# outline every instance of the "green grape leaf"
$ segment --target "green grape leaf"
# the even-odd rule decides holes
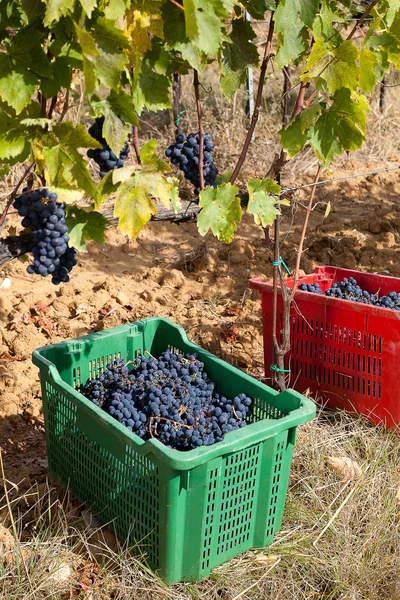
[[[42,40],[43,34],[36,30],[28,31],[23,30],[19,32],[13,37],[8,49],[7,53],[13,64],[18,66],[19,70],[26,69],[39,76],[46,77],[53,77],[53,70],[51,64],[42,47]]]
[[[122,17],[124,14],[128,5],[130,4],[129,0],[109,0],[107,6],[104,7],[104,13],[107,19],[116,20]]]
[[[119,184],[116,184],[113,180],[113,174],[118,170],[113,170],[108,172],[101,180],[96,189],[94,197],[94,208],[98,209],[101,204],[118,190]],[[118,169],[119,170],[123,169]]]
[[[252,178],[248,181],[247,186],[249,197],[249,202],[247,208],[247,212],[253,215],[255,223],[264,227],[272,225],[276,218],[280,213],[279,204],[288,204],[288,201],[280,199],[279,196],[282,187],[272,180],[267,178],[260,180]]]
[[[256,19],[261,19],[265,16],[265,12],[269,10],[275,10],[276,6],[276,0],[247,0],[242,4],[244,4],[250,15]]]
[[[301,22],[305,25],[310,28],[312,27],[313,23],[320,6],[319,0],[297,0],[298,4],[298,8],[300,15]]]
[[[132,98],[122,91],[118,93],[111,91],[110,95],[103,100],[99,100],[96,96],[92,98],[91,104],[97,116],[104,115],[103,135],[114,153],[118,156],[128,137],[131,130],[130,123],[137,123],[137,117],[132,102]],[[125,118],[121,120],[120,116]]]
[[[91,17],[92,13],[96,7],[97,4],[96,0],[79,0],[82,7],[89,18]]]
[[[226,97],[229,98],[245,83],[247,74],[247,68],[250,66],[257,66],[259,62],[259,58],[257,48],[251,42],[256,36],[249,22],[242,18],[238,19],[234,19],[232,23],[232,31],[230,35],[230,43],[224,42],[222,49],[222,55],[220,62],[222,75],[221,80],[221,88]]]
[[[68,13],[73,11],[75,6],[75,0],[45,0],[46,7],[46,11],[44,19],[44,23],[46,26],[51,24],[54,21],[59,21],[61,17],[66,16]]]
[[[197,223],[200,234],[204,236],[211,229],[212,233],[221,241],[225,243],[231,243],[238,224],[242,217],[242,211],[238,195],[238,188],[228,183],[215,188],[208,187],[200,192],[199,203],[201,210],[198,216]]]
[[[84,241],[93,240],[102,245],[104,244],[104,236],[105,230],[108,224],[108,220],[100,213],[91,209],[80,208],[75,205],[68,205],[66,208],[66,223],[68,227],[68,234],[70,238],[69,245],[76,248],[80,252],[88,252]]]
[[[69,58],[64,56],[59,56],[53,61],[52,66],[54,70],[54,75],[50,78],[41,78],[40,88],[43,94],[47,99],[57,95],[58,92],[63,88],[69,89],[72,78],[72,67]]]
[[[377,68],[378,64],[378,60],[375,53],[364,46],[363,46],[360,52],[360,78],[359,82],[360,88],[364,91],[369,92],[373,92],[378,78],[379,72]]]
[[[398,37],[387,32],[383,32],[382,34],[376,35],[371,36],[368,41],[368,45],[373,48],[379,49],[387,54],[388,61],[394,64],[397,69],[400,65],[400,45]]]
[[[284,34],[297,24],[298,18],[298,0],[281,0],[278,4],[274,17],[275,23],[275,32]]]
[[[180,53],[183,60],[187,61],[192,67],[200,71],[207,63],[207,55],[198,49],[189,39],[186,34],[185,13],[170,2],[164,2],[162,9],[162,15],[164,23],[174,23],[174,27],[165,27],[164,34],[165,47],[169,50],[174,50]]]
[[[198,47],[200,51],[212,56],[217,55],[220,46],[226,35],[224,30],[222,17],[228,17],[229,13],[221,0],[183,0],[183,4],[185,12],[186,26],[186,33],[188,38]]]
[[[321,112],[321,104],[316,104],[307,109],[305,109],[292,121],[291,121],[287,127],[279,132],[282,146],[290,159],[296,154],[301,151],[308,140],[310,136],[310,129],[314,124]]]
[[[0,168],[0,178],[2,179],[6,177],[9,174],[10,170],[11,167],[8,165],[1,165]]]
[[[102,148],[101,144],[92,138],[88,133],[83,125],[73,126],[72,122],[66,122],[55,125],[51,132],[43,135],[42,140],[43,146],[39,155],[37,148],[35,158],[39,161],[44,159],[45,163],[46,178],[50,186],[53,185],[60,188],[83,189],[89,196],[96,197],[96,188],[90,174],[86,160],[81,155],[76,148]]]
[[[351,151],[360,148],[365,139],[365,135],[367,122],[367,115],[369,108],[368,102],[363,96],[357,95],[352,99],[350,89],[343,88],[334,93],[332,105],[321,113],[311,131],[310,143],[319,159],[324,161],[325,166],[332,161],[335,155],[340,155],[345,151]]]
[[[36,88],[37,80],[33,73],[26,69],[16,66],[14,71],[11,65],[9,58],[5,53],[0,53],[0,98],[13,108],[17,114],[20,114],[25,107],[31,102],[31,98]]]
[[[287,34],[292,27],[298,24],[298,19],[300,16],[301,25],[311,28],[319,8],[320,0],[280,0],[275,13],[275,31],[278,33]]]
[[[85,80],[86,91],[88,95],[91,95],[97,87],[97,80],[96,69],[93,61],[99,57],[99,51],[95,42],[90,33],[80,28],[75,23],[75,30],[82,51],[83,69]]]
[[[182,209],[182,203],[179,196],[179,189],[178,184],[172,189],[171,194],[171,203],[173,210],[175,214],[179,213]]]
[[[171,91],[171,80],[170,78],[156,72],[144,61],[141,65],[140,71],[138,67],[135,71],[135,88],[132,95],[134,104],[139,115],[140,115],[145,107],[150,111],[159,111],[167,108],[171,108],[170,89]]]
[[[320,37],[315,42],[306,63],[305,69],[301,77],[302,80],[307,82],[313,80],[318,88],[327,89],[330,93],[334,93],[341,88],[344,87],[354,90],[357,86],[359,77],[359,67],[356,62],[359,57],[359,53],[355,45],[349,40],[343,41],[340,46],[334,49],[330,49],[325,46],[323,41]]]
[[[146,171],[157,172],[167,172],[171,170],[170,165],[166,162],[159,159],[156,150],[158,146],[158,142],[153,139],[143,144],[140,152],[140,156],[142,165],[142,170]]]
[[[132,96],[121,90],[117,91],[111,90],[110,94],[107,99],[108,102],[116,114],[120,115],[123,120],[127,123],[133,126],[138,126],[138,119],[136,111],[132,100]]]
[[[101,18],[97,19],[93,34],[79,27],[75,23],[75,28],[82,51],[83,61],[83,67],[87,91],[89,95],[97,88],[97,81],[112,89],[117,89],[120,83],[121,75],[128,61],[127,57],[123,49],[129,49],[129,41],[122,31],[115,26],[114,22],[101,16]]]
[[[302,58],[309,47],[309,34],[307,28],[301,23],[293,26],[286,32],[284,34],[280,33],[278,36],[278,52],[275,59],[275,62],[278,68],[282,68],[292,63],[297,64]]]
[[[17,120],[10,117],[3,111],[0,111],[0,160],[6,160],[19,157],[20,155],[25,154],[27,149],[29,149],[29,143],[26,132],[22,123],[20,124]]]

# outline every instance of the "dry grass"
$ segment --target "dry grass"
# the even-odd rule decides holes
[[[282,529],[269,548],[249,552],[214,570],[207,581],[196,583],[180,584],[168,587],[143,566],[143,562],[110,535],[106,529],[96,530],[69,496],[51,488],[33,488],[21,497],[11,490],[13,512],[20,537],[20,547],[28,567],[29,579],[18,558],[18,546],[0,562],[0,600],[58,600],[77,597],[88,600],[196,600],[279,600],[398,600],[400,596],[400,507],[396,498],[400,482],[400,453],[398,436],[370,425],[365,421],[340,413],[320,413],[315,421],[299,429]],[[328,456],[348,457],[358,462],[362,470],[361,478],[345,482],[325,464]],[[6,524],[9,516],[3,501],[0,511]],[[66,578],[66,564],[71,570],[70,576]]]

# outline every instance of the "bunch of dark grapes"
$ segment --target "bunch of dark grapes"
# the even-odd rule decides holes
[[[125,161],[129,154],[129,147],[126,141],[120,152],[118,158],[109,146],[103,136],[103,129],[104,117],[95,118],[95,122],[91,126],[88,131],[91,136],[102,144],[102,150],[98,149],[89,149],[87,152],[87,156],[95,161],[100,167],[100,175],[102,179],[109,171],[123,167],[125,163]]]
[[[199,146],[200,140],[199,134],[191,133],[187,135],[183,133],[176,134],[175,144],[170,145],[164,153],[171,160],[172,164],[176,165],[183,171],[185,178],[191,182],[195,187],[195,193],[197,196],[200,192],[199,164],[200,148]],[[213,164],[213,155],[214,146],[211,134],[205,134],[204,139],[203,164],[203,169],[204,183],[205,187],[216,185],[216,177],[218,173],[218,169]]]
[[[400,310],[400,293],[393,291],[388,293],[388,295],[380,296],[377,293],[373,294],[361,288],[353,277],[345,278],[342,281],[333,283],[332,287],[327,289],[325,292],[325,296],[353,301],[359,303],[372,305],[396,310]],[[318,283],[310,285],[304,283],[299,285],[299,289],[320,294],[322,293]],[[315,291],[311,289],[312,287],[316,288],[319,287]]]
[[[202,446],[209,446],[224,439],[224,435],[246,425],[246,419],[251,413],[252,400],[243,393],[230,400],[216,391],[215,385],[204,370],[204,363],[199,361],[196,354],[183,356],[167,350],[157,359],[151,356],[138,358],[133,362],[130,370],[123,360],[119,359],[108,365],[104,372],[81,388],[81,393],[143,439],[157,438],[165,445],[181,450],[188,450]]]
[[[300,290],[318,294],[322,294],[323,293],[318,282],[311,284],[302,283],[298,286]]]
[[[31,229],[34,241],[32,252],[34,258],[33,263],[27,267],[27,272],[31,274],[39,274],[44,277],[51,275],[53,284],[65,283],[69,281],[69,273],[77,263],[76,257],[77,253],[76,249],[68,246],[69,237],[67,233],[68,229],[65,220],[65,204],[57,201],[57,194],[51,193],[46,189],[38,189],[29,191],[25,188],[22,195],[16,198],[13,204],[22,218],[22,226]]]

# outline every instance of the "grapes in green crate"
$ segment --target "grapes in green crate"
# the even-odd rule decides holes
[[[223,440],[225,434],[247,425],[246,419],[251,413],[252,400],[243,393],[231,400],[218,393],[215,385],[204,370],[204,363],[198,360],[196,354],[188,355],[175,354],[167,350],[157,359],[151,356],[136,358],[130,371],[124,360],[118,359],[107,366],[105,372],[95,379],[90,380],[81,388],[81,392],[90,400],[143,439],[157,438],[165,445],[181,450],[186,450],[212,445]]]

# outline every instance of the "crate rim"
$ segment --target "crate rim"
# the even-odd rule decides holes
[[[312,295],[312,302],[329,306],[336,306],[339,301],[341,309],[369,314],[378,314],[396,321],[400,321],[400,312],[389,308],[359,303],[340,298],[311,293],[297,288],[295,296],[303,300],[309,299]],[[313,272],[299,277],[298,283],[307,278],[316,275],[324,275],[323,269],[333,269],[326,272],[335,276],[337,270],[348,274],[349,277],[358,272],[363,274],[386,279],[395,279],[399,282],[398,278],[386,276],[338,267],[317,267]],[[253,278],[249,280],[249,287],[262,293],[271,293],[273,289],[273,280],[264,281],[259,278]],[[290,284],[294,281],[292,277],[286,278]],[[278,294],[281,295],[280,282],[278,282]]]
[[[91,402],[76,389],[63,381],[56,366],[42,354],[54,346],[65,347],[75,344],[77,348],[87,342],[103,337],[115,334],[116,330],[127,330],[134,325],[141,325],[153,320],[162,321],[177,328],[185,343],[189,345],[193,351],[200,350],[221,364],[228,364],[220,358],[190,341],[183,327],[166,318],[155,316],[80,337],[66,340],[35,349],[32,354],[32,362],[42,371],[46,371],[51,377],[55,384],[59,386],[80,405],[81,409],[95,415],[102,420],[104,425],[114,427],[129,445],[135,446],[135,450],[144,456],[152,453],[163,459],[167,459],[171,467],[177,470],[189,470],[207,462],[216,457],[236,451],[237,447],[237,442],[242,441],[243,449],[277,434],[282,431],[310,421],[316,415],[316,407],[313,401],[292,389],[281,392],[277,391],[230,364],[231,369],[235,370],[243,378],[257,384],[260,389],[268,388],[268,392],[275,396],[288,396],[298,399],[300,406],[279,419],[264,419],[232,432],[226,433],[223,440],[210,446],[202,447],[188,451],[183,451],[167,447],[158,440],[154,438],[145,441],[132,432],[103,410]]]

